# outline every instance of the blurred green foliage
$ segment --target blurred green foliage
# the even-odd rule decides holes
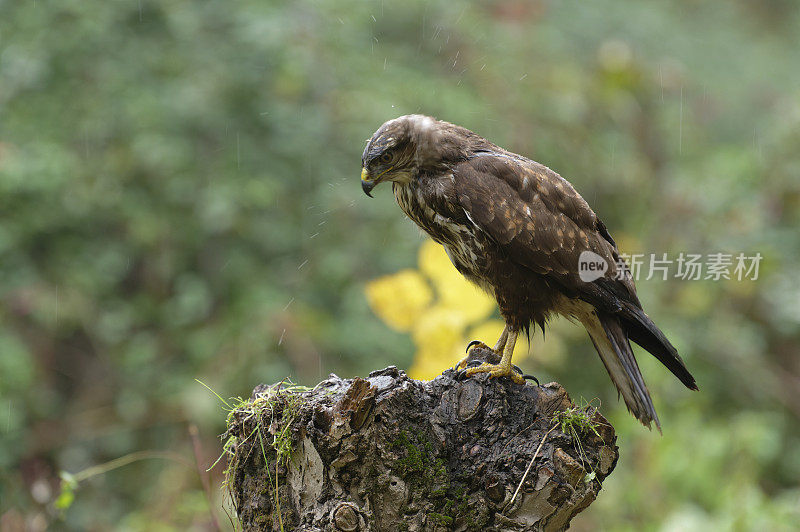
[[[225,396],[246,395],[256,384],[291,377],[311,385],[332,370],[348,377],[392,364],[408,368],[414,349],[408,336],[389,330],[366,306],[364,282],[414,265],[421,238],[385,189],[368,201],[357,182],[364,141],[385,119],[421,111],[469,127],[496,142],[554,168],[573,182],[628,252],[761,252],[765,258],[756,283],[639,281],[641,299],[696,374],[702,392],[689,393],[649,356],[639,357],[664,426],[664,437],[644,432],[621,406],[584,333],[568,324],[557,324],[568,356],[536,362],[535,352],[523,369],[561,382],[577,397],[598,398],[620,434],[621,460],[597,502],[573,524],[577,530],[781,530],[800,523],[800,286],[796,278],[800,260],[800,6],[793,2],[522,1],[518,0],[375,2],[321,0],[208,2],[0,0],[0,528],[202,530],[212,527],[212,511],[226,528],[217,466],[208,497],[199,478],[220,452],[225,413],[196,377]],[[74,473],[143,451],[174,453],[182,460],[141,459],[80,482],[68,509],[56,509],[60,470]]]

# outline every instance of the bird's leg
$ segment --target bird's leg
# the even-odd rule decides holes
[[[509,329],[508,325],[506,325],[498,341],[492,350],[499,354],[503,351],[508,341],[509,333]]]
[[[507,336],[506,341],[503,347],[502,358],[498,364],[494,364],[484,363],[477,367],[466,369],[466,376],[468,377],[478,373],[483,373],[488,372],[491,377],[508,377],[514,382],[520,384],[525,384],[525,379],[513,369],[511,362],[513,352],[518,335],[518,331],[508,330],[507,326]]]
[[[503,350],[507,342],[509,331],[508,325],[506,325],[499,339],[493,348],[491,348],[483,342],[477,341],[471,341],[468,345],[466,350],[467,352],[467,356],[461,359],[453,369],[457,370],[466,368],[468,363],[472,358],[470,352],[476,348],[480,348],[493,351],[499,356],[502,356]]]

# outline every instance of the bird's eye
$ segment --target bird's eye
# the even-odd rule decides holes
[[[385,152],[380,155],[379,160],[383,163],[389,163],[392,159],[392,154],[389,152]]]

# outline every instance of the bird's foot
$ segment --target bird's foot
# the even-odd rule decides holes
[[[479,366],[466,369],[465,376],[469,377],[479,373],[489,373],[490,378],[493,377],[507,377],[517,384],[526,384],[525,378],[520,373],[516,372],[511,364],[494,364],[484,363]],[[535,379],[538,385],[538,380]]]
[[[468,345],[466,349],[467,355],[456,364],[453,369],[457,371],[467,368],[470,364],[479,360],[477,353],[473,353],[473,351],[477,350],[486,354],[490,360],[488,362],[499,362],[501,358],[501,354],[496,351],[483,342],[475,340],[473,340]],[[484,362],[487,357],[484,355]]]

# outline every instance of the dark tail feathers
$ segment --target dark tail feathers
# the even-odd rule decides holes
[[[648,428],[653,421],[660,432],[660,423],[631,347],[629,339],[634,341],[651,353],[669,369],[690,389],[697,389],[695,381],[674,348],[662,333],[640,308],[631,306],[618,313],[611,313],[599,311],[583,317],[583,322],[611,378],[622,397],[629,411]]]
[[[648,351],[670,370],[685,386],[693,390],[698,390],[694,377],[689,372],[674,346],[668,340],[662,332],[641,309],[632,305],[626,305],[623,311],[617,315],[621,320],[621,324],[629,339],[633,341]]]
[[[612,380],[622,397],[629,411],[644,425],[649,428],[653,421],[660,432],[660,423],[647,388],[629,342],[627,334],[616,315],[602,312],[598,312],[590,318],[589,323],[584,323],[596,349]]]

